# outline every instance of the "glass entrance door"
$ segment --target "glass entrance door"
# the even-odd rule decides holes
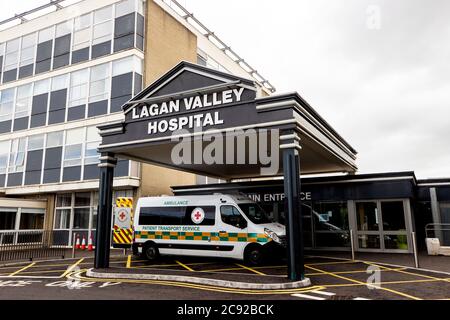
[[[362,251],[408,251],[408,236],[406,220],[405,200],[379,200],[377,201],[359,201],[355,203],[356,222],[357,226],[356,241],[358,249]]]

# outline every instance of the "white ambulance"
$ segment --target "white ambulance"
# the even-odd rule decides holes
[[[282,254],[285,250],[285,226],[274,222],[259,205],[246,196],[214,194],[215,195],[185,196],[167,196],[142,198],[138,200],[134,221],[134,229],[133,252],[149,260],[154,260],[160,255],[175,255],[221,257],[240,259],[254,265],[260,264],[267,257],[275,257],[277,253]]]

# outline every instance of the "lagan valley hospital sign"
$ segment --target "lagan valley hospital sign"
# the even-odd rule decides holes
[[[270,145],[268,149],[292,147],[302,150],[302,162],[301,171],[307,173],[330,172],[351,172],[357,170],[354,162],[356,153],[348,143],[333,130],[329,124],[316,113],[309,104],[296,93],[270,96],[259,96],[257,88],[253,81],[186,62],[181,62],[163,76],[141,92],[123,106],[125,117],[124,121],[99,126],[102,142],[99,148],[99,152],[111,152],[122,157],[225,179],[252,177],[261,176],[260,166],[264,165],[260,161],[240,163],[232,162],[208,164],[193,162],[181,163],[173,163],[170,152],[176,144],[177,134],[184,137],[188,135],[199,140],[198,130],[204,148],[212,139],[207,134],[256,130],[256,140],[247,143],[245,147],[247,159],[251,157],[254,145],[261,147],[265,143]],[[273,131],[277,133],[275,145],[269,143]],[[261,136],[262,129],[273,130],[268,133],[269,137]],[[282,174],[282,166],[272,173],[272,175]]]
[[[137,119],[153,117],[164,115],[168,115],[176,113],[186,113],[197,109],[220,106],[220,105],[240,102],[244,88],[239,88],[208,94],[204,94],[200,96],[193,96],[162,103],[154,103],[150,105],[143,105],[132,110],[132,119]],[[198,127],[206,128],[212,126],[224,123],[220,116],[218,111],[214,111],[203,114],[199,114],[179,117],[168,120],[154,121],[149,121],[148,126],[148,134],[152,134],[158,132],[174,131],[181,130],[186,128],[191,129]]]

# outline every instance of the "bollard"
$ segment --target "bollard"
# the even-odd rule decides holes
[[[75,258],[75,245],[76,237],[76,233],[74,233],[72,243],[72,258]]]
[[[412,239],[413,251],[414,258],[415,268],[419,268],[418,254],[417,249],[416,237],[416,233],[415,232],[411,232]]]
[[[351,256],[353,262],[355,259],[355,253],[354,242],[353,231],[354,230],[350,229],[350,235],[351,251]]]

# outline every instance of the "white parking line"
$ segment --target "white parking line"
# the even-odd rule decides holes
[[[359,297],[355,298],[352,300],[370,300],[370,299]]]
[[[334,296],[335,294],[335,293],[323,291],[317,290],[312,290],[314,291],[310,291],[316,294],[328,296]]]
[[[314,296],[305,294],[295,293],[297,294],[292,294],[291,296],[313,300],[325,300],[325,298],[319,297]]]

